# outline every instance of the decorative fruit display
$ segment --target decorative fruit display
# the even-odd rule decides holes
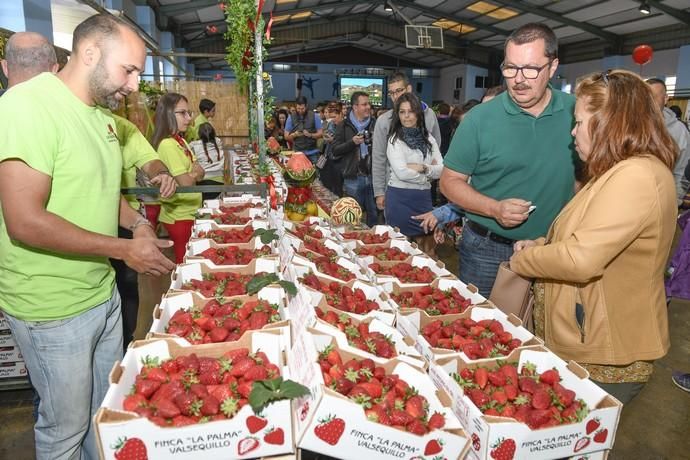
[[[264,352],[250,353],[247,348],[238,348],[225,353],[219,358],[199,357],[195,354],[184,355],[161,362],[156,358],[146,358],[129,395],[123,400],[123,410],[134,412],[160,426],[166,427],[170,426],[177,427],[232,418],[249,402],[256,413],[273,400],[290,399],[309,393],[306,388],[294,382],[281,380],[279,367],[270,362]]]
[[[227,225],[244,225],[251,221],[251,217],[242,217],[232,213],[228,214],[221,214],[201,213],[197,213],[195,217],[199,220],[211,220],[218,224]]]
[[[368,266],[378,275],[392,276],[404,283],[431,283],[438,276],[427,266],[421,267],[415,267],[408,263],[403,262],[388,266],[384,266],[379,263],[375,262]]]
[[[370,232],[364,232],[346,232],[342,234],[343,239],[348,240],[358,240],[367,245],[372,244],[382,244],[387,242],[391,239],[388,233],[378,234]]]
[[[471,304],[471,300],[461,295],[457,289],[453,287],[448,290],[442,290],[432,286],[425,286],[414,290],[391,294],[391,298],[397,303],[400,308],[416,308],[424,310],[428,314],[433,316],[457,313],[463,313]]]
[[[357,324],[348,315],[342,314],[337,314],[332,311],[325,311],[317,307],[316,311],[317,317],[334,326],[346,335],[349,345],[383,358],[388,359],[392,358],[396,356],[395,345],[389,336],[386,336],[380,332],[369,330],[369,323],[361,322]]]
[[[421,333],[432,347],[451,349],[464,352],[470,360],[482,359],[508,355],[513,350],[522,345],[521,341],[513,337],[511,333],[504,330],[503,326],[498,320],[488,319],[477,321],[468,318],[451,321],[435,320],[422,328]]]
[[[484,367],[478,367],[474,369],[463,368],[458,376],[457,372],[451,375],[474,404],[486,415],[509,417],[526,424],[532,429],[544,428],[564,424],[580,422],[586,418],[589,412],[586,402],[581,399],[576,399],[576,393],[564,387],[559,383],[561,379],[557,369],[549,369],[538,375],[532,363],[525,363],[519,375],[515,363],[499,363],[498,367],[491,369]]]
[[[403,261],[410,257],[410,254],[403,252],[400,248],[394,247],[389,247],[389,248],[377,246],[363,246],[355,249],[354,252],[360,256],[372,256],[381,261]]]
[[[207,231],[202,231],[198,233],[197,237],[210,239],[219,244],[248,243],[251,239],[255,231],[251,225],[248,225],[240,229],[229,229],[231,230],[214,229]]]
[[[338,225],[348,224],[355,225],[359,225],[362,217],[362,209],[356,200],[351,197],[344,197],[334,201],[330,209],[330,216],[333,222]]]
[[[285,211],[287,218],[293,221],[302,221],[309,216],[314,216],[318,215],[318,208],[312,195],[311,185],[317,175],[316,173],[317,169],[306,156],[301,152],[297,152],[292,155],[285,165],[284,174],[285,179],[288,185],[288,192],[285,204]]]
[[[379,309],[379,305],[375,301],[367,299],[366,295],[362,289],[358,288],[353,289],[345,285],[335,281],[327,283],[321,282],[314,273],[309,273],[298,280],[303,284],[310,287],[315,290],[324,294],[328,305],[345,312],[365,315],[371,311]]]
[[[199,256],[209,260],[215,264],[220,265],[245,265],[250,263],[254,259],[264,256],[271,255],[271,246],[265,245],[258,249],[244,249],[237,246],[231,246],[219,248],[209,248],[200,253]]]
[[[166,333],[183,337],[193,344],[228,342],[239,340],[244,332],[251,330],[258,330],[271,323],[281,321],[278,305],[261,299],[250,299],[245,301],[236,298],[223,303],[216,299],[210,300],[201,308],[180,309],[176,311],[170,319],[165,329]]]
[[[279,142],[274,138],[276,137],[270,136],[266,141],[266,146],[271,154],[276,154],[280,152],[281,151],[281,147]]]
[[[362,406],[368,419],[371,421],[394,427],[418,435],[423,435],[433,430],[444,428],[446,418],[440,413],[430,414],[428,400],[396,374],[386,374],[384,367],[376,366],[371,359],[351,359],[344,363],[337,350],[329,346],[320,352],[318,359],[325,385]]]

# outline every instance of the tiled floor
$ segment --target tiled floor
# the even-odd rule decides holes
[[[672,347],[668,355],[655,363],[655,371],[652,379],[638,397],[623,410],[612,458],[616,460],[663,460],[690,459],[690,393],[685,393],[672,384],[670,378],[672,369],[683,369],[690,372],[690,302],[675,300],[669,306],[669,322],[671,330]],[[0,392],[0,459],[25,460],[33,459],[32,403],[30,390],[29,391]],[[163,291],[167,288],[168,278],[156,279],[142,276],[140,283],[141,303],[137,333],[137,337],[143,338],[151,323],[151,311]],[[451,271],[457,271],[457,254],[451,246],[439,247],[439,255]]]

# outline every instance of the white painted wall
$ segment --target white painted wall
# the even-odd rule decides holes
[[[488,76],[488,70],[477,66],[461,64],[442,68],[434,90],[434,100],[442,100],[453,105],[461,105],[470,99],[480,99],[485,92],[485,88],[475,88],[475,78],[478,76]],[[454,99],[455,79],[462,76],[462,86],[458,100]]]

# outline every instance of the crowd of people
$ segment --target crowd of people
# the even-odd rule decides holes
[[[555,353],[586,366],[593,380],[625,404],[635,397],[650,378],[654,360],[664,356],[670,347],[664,274],[676,226],[678,207],[689,186],[690,133],[668,107],[663,80],[644,80],[629,71],[613,70],[582,77],[572,96],[549,86],[558,66],[558,44],[552,29],[542,24],[526,24],[507,37],[501,72],[506,84],[488,91],[481,101],[468,101],[459,108],[440,103],[438,113],[415,95],[406,74],[399,72],[388,77],[388,93],[394,108],[374,113],[366,92],[354,92],[348,104],[326,103],[321,111],[309,111],[306,98],[298,98],[293,109],[278,109],[265,128],[283,147],[303,151],[321,170],[321,180],[336,194],[355,198],[365,213],[366,224],[390,223],[432,255],[442,225],[461,219],[463,230],[459,246],[459,278],[489,297],[499,265],[506,262],[518,274],[535,279],[535,331]],[[153,137],[147,141],[135,126],[112,113],[137,86],[145,61],[144,42],[129,25],[109,15],[95,15],[76,26],[71,59],[58,74],[53,47],[39,34],[19,33],[10,37],[2,67],[12,88],[0,98],[0,201],[3,216],[0,227],[0,306],[20,347],[37,394],[36,458],[98,458],[91,419],[104,396],[112,363],[134,334],[137,304],[136,274],[168,274],[175,264],[161,251],[172,246],[175,262],[181,263],[201,194],[176,192],[178,186],[222,182],[223,146],[212,125],[216,104],[203,98],[195,120],[186,96],[167,92],[157,104]],[[121,188],[136,184],[137,171],[160,190],[160,210],[119,194]],[[690,374],[674,375],[676,384],[690,392]],[[160,220],[171,240],[159,240],[153,220]]]

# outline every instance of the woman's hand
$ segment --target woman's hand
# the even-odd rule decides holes
[[[425,165],[416,163],[409,163],[406,165],[408,169],[410,169],[419,173],[423,173],[425,169]]]
[[[436,228],[438,221],[435,215],[434,217],[432,210],[428,212],[420,215],[412,216],[413,219],[421,221],[420,226],[424,231],[426,233],[430,233]]]
[[[515,242],[513,247],[514,251],[514,252],[518,252],[524,249],[536,246],[537,244],[535,240],[522,240]]]

